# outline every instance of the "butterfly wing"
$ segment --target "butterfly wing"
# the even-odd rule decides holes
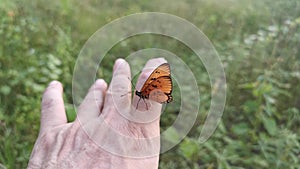
[[[161,77],[165,76],[169,76],[170,78],[170,65],[167,63],[163,63],[154,70],[145,82],[141,90],[140,90],[141,92],[145,91],[146,88],[148,88],[150,84],[158,78]]]
[[[172,89],[172,81],[170,76],[161,76],[163,77],[159,77],[155,80],[146,88],[145,93],[146,94],[149,96],[149,99],[160,103],[168,103],[172,101],[172,95],[171,97]]]

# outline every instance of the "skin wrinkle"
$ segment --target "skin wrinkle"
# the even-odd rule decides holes
[[[96,162],[98,160],[105,161],[109,160],[110,162],[111,158],[109,158],[105,152],[101,152],[99,147],[94,144],[91,145],[93,146],[87,145],[86,145],[87,147],[85,153],[85,154],[89,154],[87,155]]]
[[[73,127],[77,128],[76,131],[78,132],[73,133],[75,134],[71,133],[76,136],[73,137],[75,138],[72,143],[74,144],[72,144],[74,147],[74,149],[79,148],[83,145],[82,144],[83,140],[88,139],[89,139],[87,135],[85,134],[87,133],[82,133],[82,128],[81,126],[77,126],[79,125],[78,122],[74,122],[74,123]]]
[[[64,140],[62,140],[60,135],[62,134],[61,129],[58,134],[55,135],[55,141],[53,141],[52,143],[53,145],[51,148],[52,150],[50,155],[48,156],[52,158],[50,159],[54,158],[55,161],[57,161],[58,155],[59,152],[62,147],[63,143],[61,142]],[[55,145],[55,142],[56,142],[57,145]]]
[[[64,149],[70,147],[68,142],[70,139],[71,137],[72,139],[73,132],[77,130],[72,130],[69,128],[63,128],[59,133],[57,138],[61,141],[62,145],[58,152],[58,157],[62,157],[60,156],[64,157],[65,156],[64,152],[68,152],[68,149],[67,151]],[[72,126],[73,128],[73,125]],[[64,139],[65,138],[67,139]]]
[[[75,138],[79,138],[75,140],[74,139],[72,144],[70,144],[72,149],[78,149],[79,150],[72,153],[63,160],[64,165],[72,166],[76,166],[81,165],[76,163],[72,164],[71,160],[78,159],[75,161],[85,160],[79,157],[82,156],[82,154],[87,154],[88,151],[89,156],[88,154],[90,164],[91,164],[98,159],[97,157],[102,155],[103,154],[99,153],[99,148],[98,146],[94,146],[95,144],[91,142],[92,141],[88,138],[87,137],[86,133],[81,129],[83,128],[77,128],[78,132],[75,132]],[[81,140],[85,139],[83,140],[87,139],[88,141],[88,143],[82,143],[83,141]],[[89,147],[93,147],[92,149]],[[86,167],[88,166],[84,166],[82,167]],[[81,138],[83,139],[78,139]]]
[[[62,147],[61,141],[58,140],[62,140],[64,139],[59,137],[63,137],[65,133],[64,134],[64,129],[66,129],[66,127],[62,128],[63,127],[56,127],[42,135],[38,138],[38,142],[43,142],[43,145],[45,145],[45,147],[43,147],[43,151],[47,152],[51,152],[50,156],[49,154],[39,153],[46,155],[46,158],[51,159],[54,157],[60,157],[62,156],[58,155],[60,150],[59,147]],[[53,134],[55,130],[59,130],[60,132],[57,134]],[[46,164],[42,163],[40,164],[43,166]],[[40,158],[41,158],[43,159],[44,158],[40,156]],[[50,151],[51,150],[55,150],[54,151]],[[42,162],[46,161],[48,160],[45,160]],[[55,138],[57,139],[52,139]],[[54,161],[56,161],[55,159]],[[38,149],[38,146],[37,147]],[[57,148],[59,149],[56,149]]]
[[[135,135],[135,138],[141,138],[146,139],[144,138],[149,138],[154,137],[150,134],[149,136],[149,132],[145,129],[147,128],[143,126],[143,124],[132,122],[129,121],[128,124],[128,128],[130,132],[130,135],[131,133],[134,137]],[[151,125],[151,123],[150,123],[146,125]]]
[[[120,133],[126,137],[141,138],[141,128],[131,124],[125,119],[122,118],[123,121],[121,123],[120,121],[118,125],[111,125],[112,123],[111,121],[107,121],[108,119],[105,119],[105,123],[106,123],[111,126],[115,133]],[[146,145],[140,144],[134,144],[130,146],[133,146],[132,149],[137,150],[141,150],[142,147]],[[118,142],[116,142],[116,144],[121,144]],[[115,119],[109,119],[112,120],[112,121]]]
[[[147,141],[146,138],[150,138],[152,137],[146,134],[147,132],[143,126],[140,126],[140,124],[132,123],[129,122],[128,124],[128,128],[130,132],[131,135],[135,137],[133,138],[137,138],[136,143],[137,144],[134,144],[132,148],[136,151],[147,151],[148,149],[148,147],[152,147],[153,142],[150,141],[150,140],[147,142],[145,144],[145,141]],[[139,139],[143,139],[141,141],[137,140]],[[157,153],[159,153],[158,151]]]
[[[141,133],[144,139],[145,138],[149,138],[149,136],[148,136],[146,131],[144,127],[141,127]]]
[[[127,127],[129,135],[130,136],[134,136],[134,138],[140,138],[141,134],[141,132],[140,127],[134,124],[131,123],[133,122],[128,121],[127,123]]]
[[[76,161],[76,162],[82,160],[84,161],[86,159],[81,159],[83,158],[79,157],[85,154],[89,154],[86,156],[88,156],[89,164],[92,166],[82,166],[82,168],[92,168],[97,167],[97,165],[93,163],[96,163],[100,158],[102,161],[106,161],[110,159],[105,154],[101,153],[100,148],[92,142],[93,141],[89,139],[87,143],[83,144],[80,150],[81,153],[77,155],[76,156],[74,152],[75,157]],[[80,161],[79,164],[73,164],[73,166],[77,166],[80,165]],[[108,168],[106,167],[100,166],[102,167],[100,168]],[[80,134],[84,134],[85,133],[79,132]]]
[[[48,109],[52,109],[53,104],[54,106],[55,99],[50,99],[46,98],[48,99],[43,99],[42,102],[43,107],[42,111],[47,111]]]
[[[64,135],[65,133],[65,138],[67,139],[63,139],[62,137],[62,144],[61,148],[62,147],[58,153],[58,156],[63,159],[65,159],[66,158],[68,153],[70,152],[73,147],[72,146],[74,143],[76,139],[71,140],[73,139],[69,139],[73,137],[72,136],[73,134],[74,136],[73,131],[77,131],[76,130],[66,129],[70,132],[65,132]],[[71,126],[74,127],[74,125]]]
[[[70,154],[68,155],[67,155],[63,158],[62,159],[60,163],[61,163],[61,165],[65,167],[65,166],[72,167],[72,168],[76,166],[77,165],[72,164],[72,160],[75,156],[76,154],[80,153],[80,149],[78,150],[73,146],[77,143],[75,143],[77,139],[73,139],[75,140],[71,140],[68,145],[67,147],[69,150],[65,150],[67,154]],[[74,133],[70,134],[73,135],[73,134]],[[73,137],[68,137],[71,138]],[[72,150],[73,148],[73,151],[70,150]],[[73,125],[72,127],[74,127]],[[69,140],[68,138],[67,140]]]
[[[40,142],[42,142],[43,146],[44,144],[43,151],[47,152],[51,150],[53,146],[52,144],[53,142],[53,137],[54,139],[53,135],[45,134],[39,139],[37,140]],[[42,154],[44,155],[43,152]]]

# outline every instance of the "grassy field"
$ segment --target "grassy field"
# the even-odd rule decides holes
[[[198,137],[205,119],[205,113],[199,114],[196,124],[181,143],[160,157],[160,168],[210,168],[226,169],[259,168],[295,169],[300,167],[300,15],[300,0],[188,0],[144,1],[122,0],[104,1],[88,0],[84,1],[74,0],[66,0],[51,2],[44,0],[23,1],[13,0],[0,0],[0,109],[0,163],[9,169],[26,167],[33,146],[39,130],[40,104],[43,91],[50,81],[55,79],[63,82],[66,110],[71,115],[74,111],[72,104],[72,77],[74,65],[81,48],[90,36],[102,26],[120,17],[140,12],[152,11],[169,13],[184,18],[194,24],[206,34],[216,48],[225,67],[227,86],[227,98],[226,105],[221,122],[212,137],[202,145],[198,141]],[[192,54],[183,47],[178,47],[178,42],[171,39],[147,35],[126,40],[126,47],[121,43],[116,45],[108,54],[99,69],[98,77],[110,82],[112,66],[114,59],[120,56],[124,57],[140,49],[154,47],[159,47],[170,51],[181,56],[183,60],[189,60]],[[200,112],[206,112],[210,103],[210,86],[206,72],[203,68],[199,74],[204,76],[199,80],[199,89],[202,94]],[[177,110],[175,105],[175,109],[170,109],[162,116],[161,125],[163,130],[175,120]],[[170,135],[170,140],[175,136]]]

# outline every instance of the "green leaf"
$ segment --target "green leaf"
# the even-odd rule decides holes
[[[254,100],[249,100],[245,102],[243,106],[243,110],[246,112],[251,113],[256,112],[259,107],[259,105],[258,101]]]
[[[196,141],[194,141],[191,139],[186,138],[180,145],[180,149],[183,154],[186,158],[191,159],[193,155],[197,154],[197,153],[199,150],[199,146]]]
[[[265,128],[270,135],[273,136],[277,133],[277,125],[275,120],[271,118],[265,117],[263,119],[263,123]]]
[[[164,138],[168,141],[172,143],[177,143],[179,139],[178,133],[177,132],[175,128],[173,127],[169,127],[164,133],[165,138],[164,136]]]
[[[247,123],[243,122],[239,123],[238,124],[233,126],[232,129],[232,130],[235,134],[240,135],[247,133],[249,131],[249,127],[248,127]]]
[[[10,87],[6,85],[5,85],[0,88],[0,92],[5,95],[6,95],[10,94],[11,90],[11,87]]]
[[[68,122],[73,122],[76,118],[76,112],[72,104],[66,104],[65,106],[67,118]]]

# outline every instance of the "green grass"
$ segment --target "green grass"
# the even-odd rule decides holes
[[[226,105],[221,123],[210,140],[203,144],[197,142],[206,114],[199,114],[197,122],[188,135],[181,143],[160,157],[160,168],[267,168],[298,168],[300,164],[300,110],[300,2],[296,0],[283,1],[277,0],[252,1],[248,0],[197,0],[181,1],[177,0],[157,1],[122,1],[118,0],[101,2],[95,1],[64,0],[50,3],[46,0],[22,2],[15,0],[0,0],[0,106],[0,163],[9,168],[25,168],[39,130],[40,104],[42,92],[50,81],[55,79],[61,81],[64,86],[64,96],[68,113],[74,112],[72,104],[72,75],[75,62],[81,48],[87,39],[99,28],[109,22],[120,17],[139,12],[152,11],[170,13],[186,19],[196,25],[205,33],[215,46],[225,67],[228,88]],[[147,35],[134,37],[125,41],[127,45],[118,44],[108,53],[106,58],[102,63],[97,76],[103,78],[109,82],[114,59],[120,56],[124,57],[137,50],[152,47],[159,47],[170,51],[182,57],[183,61],[190,62],[192,67],[202,63],[192,63],[193,53],[179,42],[165,37]],[[204,67],[196,73],[202,75],[198,82],[201,94],[201,103],[200,112],[206,112],[209,106],[211,89]],[[162,131],[171,124],[176,117],[176,105],[174,109],[167,109],[161,120]]]

